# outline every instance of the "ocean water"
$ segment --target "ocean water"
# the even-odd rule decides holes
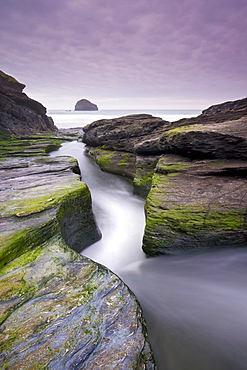
[[[173,122],[178,120],[182,118],[187,118],[194,117],[200,114],[202,112],[199,110],[153,110],[149,109],[145,110],[134,109],[130,110],[110,110],[88,111],[57,110],[52,110],[48,111],[48,115],[52,117],[56,126],[59,128],[67,128],[82,127],[95,121],[102,119],[109,119],[128,115],[133,114],[138,114],[143,113],[150,114],[156,117],[159,117],[165,120]]]

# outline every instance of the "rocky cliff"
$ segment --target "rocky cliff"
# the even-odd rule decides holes
[[[83,140],[88,146],[88,151],[96,160],[103,170],[114,172],[132,178],[137,191],[144,196],[148,195],[146,203],[146,216],[147,220],[143,242],[144,252],[150,255],[173,253],[183,250],[237,244],[246,244],[247,240],[247,124],[247,98],[238,101],[220,104],[210,108],[197,117],[170,122],[146,114],[122,117],[111,120],[100,120],[84,128]]]
[[[57,129],[53,122],[52,118],[46,115],[46,108],[40,103],[30,98],[24,93],[22,91],[26,85],[20,83],[10,76],[1,71],[0,72],[0,129],[1,133],[8,133],[16,135],[31,134],[41,132],[52,132],[57,131]]]
[[[78,101],[75,106],[75,111],[97,111],[98,109],[97,105],[90,102],[90,101],[86,99],[82,99]]]

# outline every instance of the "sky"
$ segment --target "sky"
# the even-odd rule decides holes
[[[0,0],[0,69],[26,85],[24,92],[32,98],[37,100],[49,109],[73,109],[78,100],[85,98],[98,105],[99,109],[204,109],[213,104],[246,97],[247,67],[247,0],[241,0],[7,0]]]

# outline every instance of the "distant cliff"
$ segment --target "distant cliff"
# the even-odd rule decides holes
[[[97,105],[90,102],[90,101],[86,99],[82,99],[78,101],[75,106],[75,111],[97,111],[98,109]]]
[[[24,93],[22,91],[25,87],[25,85],[20,83],[14,78],[0,71],[0,132],[5,133],[10,133],[16,135],[31,134],[41,132],[50,132],[57,131],[57,128],[54,124],[52,118],[46,115],[46,108],[40,103],[30,98]]]

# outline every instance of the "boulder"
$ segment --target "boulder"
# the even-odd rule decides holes
[[[86,99],[82,99],[78,101],[75,106],[75,111],[97,111],[98,109],[97,105],[90,102],[90,101]]]
[[[148,140],[158,140],[164,130],[168,129],[171,125],[170,123],[159,118],[148,114],[137,114],[111,119],[103,119],[92,123],[83,128],[84,131],[83,140],[87,145],[94,147],[99,146],[109,150],[117,150],[136,153],[136,146],[141,142]],[[153,154],[157,153],[155,147]]]

